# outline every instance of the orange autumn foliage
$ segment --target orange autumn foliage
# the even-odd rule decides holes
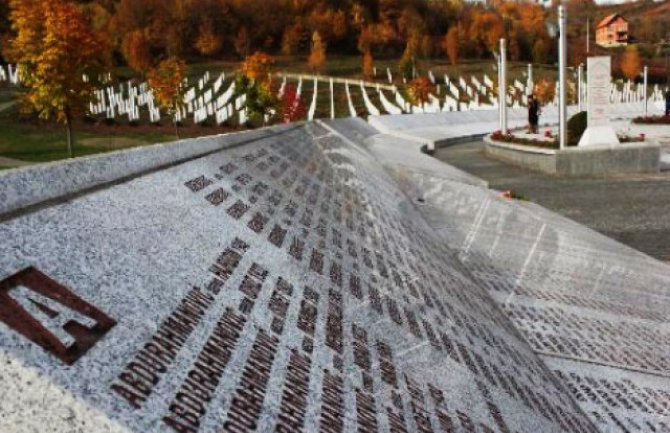
[[[427,77],[420,77],[413,80],[407,85],[407,89],[406,91],[409,102],[414,105],[419,106],[423,106],[429,99],[429,97],[433,89],[433,85]]]
[[[150,51],[149,41],[143,31],[135,30],[126,36],[123,41],[122,52],[129,66],[138,72],[145,73],[149,71],[153,65],[153,63]]]
[[[66,124],[68,137],[68,150],[72,157],[72,121],[74,117],[85,113],[89,107],[90,102],[95,100],[95,92],[98,80],[102,73],[107,71],[108,61],[108,49],[103,40],[94,33],[86,16],[75,1],[67,0],[53,1],[49,0],[12,0],[10,4],[12,25],[15,36],[10,41],[8,50],[9,59],[18,65],[22,82],[28,90],[23,96],[24,108],[37,112],[41,118],[54,118]]]
[[[325,64],[326,60],[326,47],[323,42],[321,37],[317,31],[315,31],[312,37],[312,45],[310,54],[308,60],[308,65],[310,69],[314,72],[321,72]]]
[[[363,63],[363,74],[365,79],[370,80],[374,79],[374,60],[370,50],[369,50],[364,53],[362,61]]]
[[[620,66],[622,73],[630,80],[634,80],[640,74],[642,66],[641,60],[639,54],[637,47],[633,46],[628,46],[624,54],[621,59]]]
[[[263,82],[269,80],[270,69],[274,62],[274,59],[268,54],[261,52],[256,52],[256,53],[246,58],[242,65],[242,72],[248,79],[259,82]]]
[[[222,46],[222,37],[214,31],[212,22],[207,18],[201,25],[199,31],[198,36],[195,42],[195,48],[202,56],[212,56],[218,53]]]
[[[461,33],[460,26],[452,26],[447,33],[442,42],[442,49],[447,55],[451,64],[456,65],[458,61],[459,55],[459,41]]]
[[[169,114],[173,114],[184,105],[184,89],[182,84],[185,77],[186,69],[186,65],[184,61],[176,57],[171,57],[159,63],[157,67],[151,70],[148,75],[147,80],[149,86],[153,91],[154,96],[159,105],[167,110]]]

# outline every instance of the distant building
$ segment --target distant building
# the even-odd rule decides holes
[[[600,21],[596,28],[596,43],[601,46],[606,47],[612,47],[616,46],[627,45],[629,41],[629,23],[624,17],[618,14],[612,14]]]

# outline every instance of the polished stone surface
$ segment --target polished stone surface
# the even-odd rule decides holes
[[[484,287],[550,369],[557,375],[601,432],[639,431],[650,432],[670,430],[669,402],[670,390],[670,266],[532,203],[506,199],[501,193],[443,180],[417,170],[398,170],[395,175],[399,183],[407,193],[427,191],[421,211],[435,231],[451,246],[459,249],[460,258],[478,284]],[[610,179],[610,185],[600,192],[604,194],[620,183]],[[591,206],[598,208],[602,200],[595,200]],[[516,191],[525,193],[520,186]]]
[[[658,262],[541,208],[507,202],[458,169],[438,170],[438,162],[424,155],[413,160],[394,141],[355,121],[326,123],[310,123],[92,191],[8,218],[0,226],[0,373],[6,398],[0,399],[0,431],[123,432],[321,431],[326,432],[494,432],[509,433],[617,431],[606,409],[619,419],[624,408],[601,405],[616,394],[603,385],[590,389],[598,400],[582,399],[570,386],[601,378],[637,394],[647,413],[633,403],[628,415],[635,423],[650,422],[661,432],[668,390],[666,362],[668,268]],[[576,345],[579,357],[566,351]],[[591,412],[606,417],[603,424]]]

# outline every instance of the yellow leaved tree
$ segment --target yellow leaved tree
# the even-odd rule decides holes
[[[326,46],[323,41],[318,31],[314,31],[312,38],[312,42],[311,51],[308,60],[308,65],[310,69],[314,72],[319,73],[322,71],[326,61]]]
[[[638,50],[636,46],[632,45],[627,47],[625,53],[621,59],[620,66],[623,73],[629,80],[634,80],[640,73],[642,69],[642,64]]]
[[[148,74],[148,83],[153,92],[155,98],[159,105],[165,109],[173,118],[175,129],[175,133],[178,139],[179,137],[178,123],[175,115],[184,105],[184,88],[183,83],[186,71],[186,66],[184,61],[176,57],[171,57],[159,63],[157,67],[151,70]]]
[[[100,76],[107,70],[109,56],[106,44],[94,33],[86,16],[77,4],[71,0],[10,0],[11,9],[10,16],[13,33],[8,50],[9,59],[18,65],[21,80],[28,90],[24,95],[24,107],[37,113],[42,118],[49,119],[54,118],[66,125],[68,155],[73,158],[73,137],[72,122],[75,117],[84,114],[95,97],[94,93]]]

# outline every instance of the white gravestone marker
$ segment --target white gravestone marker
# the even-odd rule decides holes
[[[612,145],[619,144],[618,137],[609,122],[610,100],[611,66],[611,57],[607,56],[587,58],[587,71],[588,93],[587,101],[588,105],[587,111],[588,113],[587,128],[580,140],[579,146],[603,145]]]

